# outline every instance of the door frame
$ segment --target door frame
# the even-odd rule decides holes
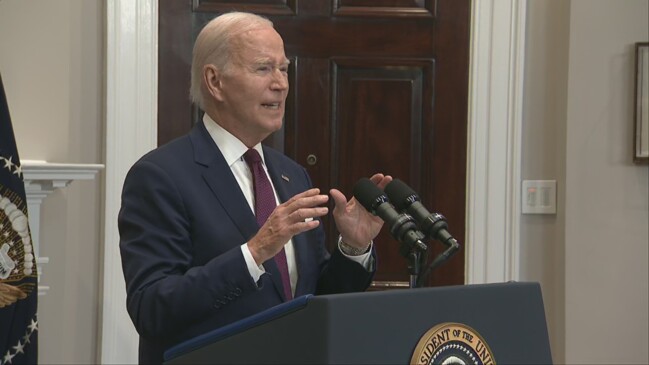
[[[511,0],[476,0],[472,2],[467,168],[466,235],[462,243],[465,256],[465,284],[500,282],[519,279],[521,143],[526,10],[527,1]],[[103,363],[137,363],[138,336],[126,312],[126,293],[118,247],[119,237],[116,221],[122,186],[127,171],[138,158],[157,146],[157,126],[158,0],[108,0],[106,11],[106,66],[105,201],[103,287],[100,312],[101,343],[98,349],[98,362]]]

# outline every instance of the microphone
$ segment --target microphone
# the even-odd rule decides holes
[[[455,246],[459,245],[457,242],[447,230],[448,226],[446,222],[445,217],[437,213],[431,213],[423,206],[417,193],[406,184],[398,179],[394,179],[385,187],[385,191],[398,210],[402,212],[405,211],[413,217],[418,223],[418,228],[428,237],[439,241],[449,246]]]
[[[390,203],[387,196],[372,182],[367,178],[363,178],[358,181],[353,189],[353,195],[367,211],[380,217],[390,228],[391,235],[399,241],[411,248],[416,248],[422,252],[426,252],[427,246],[421,241],[426,237],[417,228],[413,218],[407,214],[399,214]],[[401,251],[402,255],[407,256],[408,252]]]

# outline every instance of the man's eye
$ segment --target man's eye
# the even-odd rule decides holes
[[[259,66],[257,69],[257,71],[262,72],[267,72],[271,69],[270,68],[269,66]]]

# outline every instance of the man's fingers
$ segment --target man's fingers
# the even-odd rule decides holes
[[[281,223],[276,225],[272,223],[267,222],[258,233],[248,243],[248,247],[256,262],[260,264],[273,257],[276,253],[280,251],[284,244],[295,235],[311,230],[319,226],[320,221],[315,219],[303,219],[291,224]]]
[[[334,213],[337,214],[341,213],[344,211],[347,204],[347,200],[344,194],[338,190],[336,189],[331,189],[330,192],[335,204],[334,207]]]
[[[289,217],[290,220],[296,222],[300,222],[318,217],[325,216],[328,212],[328,207],[316,207],[314,208],[305,208],[299,209],[290,214]]]
[[[304,198],[315,196],[319,194],[320,193],[320,189],[316,188],[312,188],[301,193],[297,194],[287,201],[287,203],[295,201]]]
[[[288,211],[288,215],[299,209],[316,207],[320,205],[326,204],[329,198],[327,195],[319,194],[319,189],[313,189],[297,195],[292,198],[285,203],[284,203],[279,206],[285,207]],[[315,194],[306,194],[304,193],[315,192]]]
[[[377,173],[370,178],[371,181],[377,185],[380,189],[384,189],[387,184],[392,181],[392,177],[388,175],[384,175],[380,173]]]
[[[291,226],[292,234],[292,236],[308,231],[315,228],[319,226],[320,222],[319,220],[310,220],[306,221],[302,221],[295,224]]]
[[[328,213],[329,209],[325,206],[320,206],[327,202],[329,198],[327,195],[321,195],[319,189],[314,188],[296,195],[284,203],[277,206],[266,222],[255,237],[248,242],[248,246],[256,262],[263,262],[281,249],[282,245],[294,236],[298,234],[315,228],[319,226],[319,221],[313,218],[322,217]]]

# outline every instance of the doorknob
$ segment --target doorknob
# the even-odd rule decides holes
[[[317,162],[317,157],[313,154],[309,154],[306,159],[308,165],[312,166],[316,164]]]

